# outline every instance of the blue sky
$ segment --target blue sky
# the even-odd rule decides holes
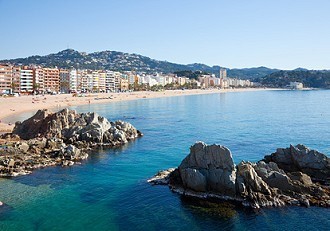
[[[330,0],[324,0],[198,0],[87,0],[29,0],[0,0],[0,20],[1,24],[0,43],[0,59],[23,57],[34,55],[44,55],[57,52],[67,48],[88,52],[112,50],[141,54],[156,59],[185,64],[192,63],[204,63],[208,65],[218,65],[231,68],[266,66],[271,68],[290,69],[301,67],[312,69],[330,69]]]

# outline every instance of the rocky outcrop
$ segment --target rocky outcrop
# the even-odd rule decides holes
[[[299,144],[295,146],[290,145],[290,148],[278,148],[276,152],[264,157],[264,161],[268,163],[273,162],[277,164],[280,168],[287,172],[293,172],[298,171],[307,174],[313,178],[325,181],[329,180],[330,172],[330,159],[326,155],[319,152],[315,150],[311,150],[303,145]]]
[[[125,144],[125,143],[143,135],[129,123],[121,121],[111,122],[95,113],[78,113],[73,110],[65,109],[56,113],[52,113],[47,110],[39,110],[35,115],[21,123],[17,122],[12,134],[6,134],[1,136],[0,157],[0,176],[14,176],[27,174],[36,168],[57,165],[70,166],[88,157],[88,151],[99,146],[107,146],[111,147]]]
[[[139,131],[134,128],[131,124],[122,121],[110,122],[105,118],[100,116],[96,113],[77,113],[75,110],[64,109],[56,113],[51,113],[47,110],[40,110],[32,117],[22,122],[17,122],[12,133],[24,139],[31,139],[39,137],[52,138],[57,138],[61,139],[66,143],[75,143],[79,141],[107,145],[116,145],[125,143],[142,135]]]
[[[186,196],[196,197],[206,199],[222,199],[238,202],[246,206],[257,208],[268,206],[299,205],[309,206],[316,205],[330,207],[330,190],[328,186],[313,182],[309,175],[295,169],[292,171],[284,171],[277,163],[269,161],[261,161],[254,163],[242,161],[236,167],[235,165],[230,150],[224,146],[216,145],[207,145],[202,142],[198,142],[190,148],[190,153],[182,162],[178,168],[160,172],[148,181],[153,184],[168,184],[172,190]],[[322,154],[327,162],[329,158]],[[311,153],[319,153],[312,149]],[[285,160],[284,156],[277,159]],[[311,162],[308,166],[314,166]]]

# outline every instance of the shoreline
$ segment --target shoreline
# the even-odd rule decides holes
[[[16,97],[0,98],[0,132],[4,133],[7,132],[11,132],[16,121],[11,121],[8,117],[21,114],[27,112],[35,112],[40,109],[46,109],[53,110],[54,112],[67,107],[85,105],[129,101],[134,100],[169,97],[178,96],[193,95],[238,92],[258,91],[275,90],[281,90],[283,89],[263,88],[240,88],[236,89],[209,89],[203,90],[199,89],[185,90],[167,90],[158,92],[148,91],[127,92],[119,93],[97,93],[87,94],[83,97],[73,97],[72,94],[48,95],[34,95]]]

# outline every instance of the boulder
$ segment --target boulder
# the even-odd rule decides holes
[[[276,163],[272,162],[266,163],[263,161],[258,161],[254,166],[255,171],[256,171],[261,178],[271,187],[280,189],[285,191],[292,190],[293,190],[293,184],[291,180],[286,174],[283,170],[279,169],[279,168]]]
[[[184,187],[196,191],[209,191],[234,196],[235,194],[235,183],[236,173],[235,165],[232,158],[231,153],[228,148],[218,145],[209,145],[209,146],[202,142],[198,142],[190,148],[190,153],[182,162],[178,168]]]
[[[26,153],[29,149],[30,148],[29,144],[28,144],[25,142],[20,142],[17,144],[17,148],[18,150],[24,152],[22,153]]]
[[[237,176],[238,182],[243,183],[245,188],[247,192],[251,191],[258,192],[263,193],[261,194],[271,195],[271,191],[269,187],[257,173],[254,168],[252,163],[242,161],[237,167]],[[244,192],[238,192],[245,196],[246,192],[243,191]]]
[[[304,185],[308,186],[313,185],[313,183],[311,179],[308,175],[301,172],[292,172],[287,174],[290,178],[290,179],[294,181],[299,182]]]
[[[311,150],[303,145],[299,144],[295,146],[290,145],[290,148],[279,148],[276,152],[264,157],[264,161],[268,163],[270,162],[274,162],[282,169],[286,172],[301,172],[306,174],[314,178],[327,181],[330,174],[330,158],[326,156],[326,155],[315,150]]]

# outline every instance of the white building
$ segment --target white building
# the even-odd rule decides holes
[[[119,90],[120,84],[121,75],[123,75],[119,72],[111,71],[106,71],[105,82],[105,86],[106,92],[117,92]]]
[[[300,82],[290,82],[290,88],[293,89],[299,90],[303,89],[303,84]]]
[[[21,69],[20,72],[20,86],[21,92],[33,92],[33,70],[31,69]]]
[[[78,73],[76,69],[72,69],[69,73],[69,88],[70,92],[77,92],[78,90]]]

